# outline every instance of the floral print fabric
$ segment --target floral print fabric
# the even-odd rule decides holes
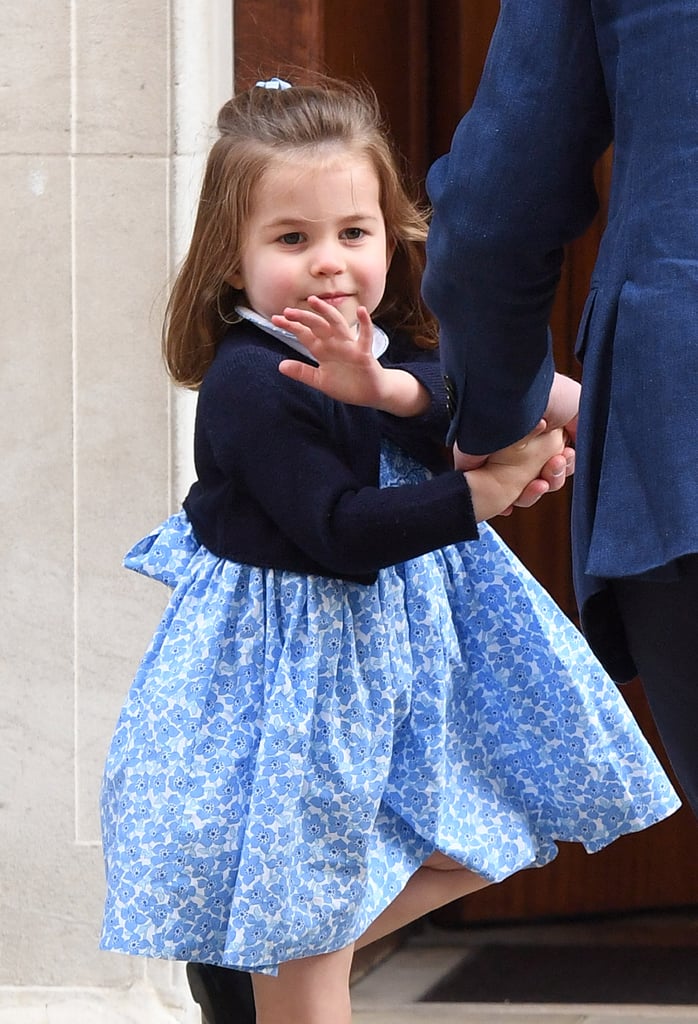
[[[593,657],[582,637],[492,529],[482,526],[480,541],[454,545],[382,571],[373,586],[222,561],[198,544],[182,512],[133,547],[124,564],[173,588],[172,597],[127,697],[112,740],[103,782],[102,813],[107,893],[101,948],[125,953],[214,963],[272,973],[286,960],[340,948],[355,940],[404,887],[410,875],[436,849],[493,881],[550,860],[557,854],[556,840],[579,841],[591,852],[669,815],[680,803],[616,688]],[[393,448],[382,456],[381,486],[418,480],[426,471]]]

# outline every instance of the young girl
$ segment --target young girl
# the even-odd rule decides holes
[[[166,363],[176,382],[199,390],[195,440],[197,478],[179,512],[130,551],[125,565],[172,587],[172,598],[127,697],[108,756],[101,804],[108,890],[101,946],[106,950],[223,965],[252,972],[259,1024],[349,1024],[348,978],[353,949],[459,896],[556,856],[555,840],[580,841],[590,851],[670,815],[679,802],[619,695],[571,624],[491,530],[476,524],[506,510],[564,445],[561,433],[540,431],[465,475],[450,468],[444,456],[446,401],[430,325],[417,297],[426,222],[403,188],[372,97],[340,83],[285,88],[262,83],[225,104],[219,115],[220,136],[209,157],[191,246],[173,291],[164,334]]]

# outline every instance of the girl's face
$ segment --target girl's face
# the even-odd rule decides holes
[[[244,290],[249,306],[268,319],[289,307],[308,309],[308,296],[317,296],[334,305],[352,326],[356,321],[357,308],[363,304],[372,314],[382,298],[390,259],[383,216],[380,205],[378,178],[369,159],[346,153],[340,156],[291,164],[280,161],[273,162],[256,187],[241,253],[241,271],[230,280],[233,287]]]

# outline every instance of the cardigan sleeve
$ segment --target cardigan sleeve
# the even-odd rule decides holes
[[[478,538],[468,483],[461,472],[451,471],[415,485],[382,489],[378,487],[379,417],[374,411],[340,404],[278,373],[279,357],[254,351],[238,354],[206,382],[200,396],[199,418],[221,473],[229,479],[231,488],[250,493],[266,515],[295,547],[334,574],[369,573],[456,541]]]
[[[435,473],[440,473],[451,466],[450,451],[446,446],[446,438],[449,422],[446,392],[437,349],[423,350],[416,347],[408,337],[398,335],[398,344],[392,342],[387,354],[381,361],[386,366],[408,372],[418,380],[429,394],[430,400],[428,408],[420,416],[400,417],[385,413],[380,414],[383,434]]]

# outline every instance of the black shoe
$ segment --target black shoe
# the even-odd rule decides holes
[[[201,1006],[202,1016],[202,1024],[255,1024],[256,1018],[251,977],[249,973],[214,965],[190,962],[185,966],[191,993],[196,1003]]]

